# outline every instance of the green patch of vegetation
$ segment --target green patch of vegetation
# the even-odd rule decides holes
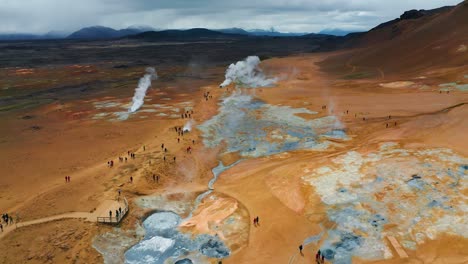
[[[374,77],[374,74],[370,72],[354,72],[356,73],[351,73],[343,76],[343,79],[359,79],[370,78]]]
[[[4,112],[13,110],[30,108],[33,107],[53,101],[54,100],[39,100],[37,101],[27,101],[13,102],[10,104],[1,105],[0,108],[0,112]]]

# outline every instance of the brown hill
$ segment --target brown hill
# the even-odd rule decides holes
[[[422,10],[418,11],[414,10],[405,12],[400,18],[382,24],[367,32],[349,40],[347,44],[355,48],[351,51],[331,58],[321,63],[322,67],[328,71],[339,74],[348,74],[352,72],[351,78],[367,77],[406,73],[410,74],[433,68],[466,66],[468,62],[468,1],[464,1],[454,7],[445,7],[428,11]]]

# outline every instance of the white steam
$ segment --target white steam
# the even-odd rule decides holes
[[[193,121],[191,120],[190,120],[184,125],[183,130],[184,132],[188,132],[191,131],[193,125]]]
[[[232,83],[243,86],[251,88],[271,86],[277,82],[278,78],[266,78],[259,66],[260,60],[258,56],[248,56],[245,60],[234,63],[229,66],[226,71],[225,78],[224,82],[219,86],[222,88]]]
[[[147,68],[146,69],[146,73],[139,81],[138,86],[135,90],[135,93],[132,99],[132,104],[129,110],[129,112],[134,112],[138,110],[143,104],[147,89],[151,86],[151,82],[152,80],[156,80],[158,77],[156,72],[154,68],[150,67],[149,67]]]

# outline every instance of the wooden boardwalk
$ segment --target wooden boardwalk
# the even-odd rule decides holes
[[[103,223],[118,224],[128,212],[129,208],[127,200],[124,198],[119,201],[115,200],[105,200],[93,213],[85,212],[73,212],[56,215],[33,220],[5,225],[3,222],[3,232],[0,232],[0,239],[15,229],[27,226],[55,221],[65,219],[84,219],[89,222],[96,222]],[[115,216],[115,212],[121,208],[122,213],[117,219]],[[109,216],[109,211],[112,211],[113,216],[111,219]]]
[[[128,211],[129,207],[126,198],[122,198],[120,202],[118,201],[110,201],[110,203],[103,203],[96,211],[96,222],[101,223],[117,224],[121,221]],[[118,212],[116,211],[122,212],[117,216],[116,212]],[[112,216],[110,216],[109,212],[112,212]]]

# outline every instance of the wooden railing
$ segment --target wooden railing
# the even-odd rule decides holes
[[[123,198],[124,206],[122,209],[122,211],[118,216],[108,217],[97,217],[97,222],[99,223],[103,223],[118,224],[123,218],[125,216],[129,209],[128,202],[126,198],[125,197]]]

